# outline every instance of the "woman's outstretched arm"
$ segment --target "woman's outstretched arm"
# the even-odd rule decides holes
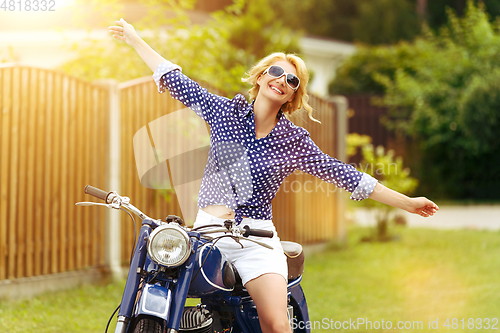
[[[379,183],[378,182],[369,198],[391,206],[405,210],[411,213],[417,214],[426,217],[432,216],[439,208],[435,203],[424,197],[411,198],[407,196],[395,191],[390,189]]]
[[[122,17],[119,21],[114,21],[118,26],[111,26],[108,28],[110,33],[112,33],[114,38],[121,41],[125,42],[134,48],[138,54],[152,71],[154,72],[157,67],[166,60],[159,54],[155,51],[143,40],[139,37],[134,28],[131,24],[127,23]]]
[[[248,103],[242,95],[238,95],[231,100],[217,95],[210,92],[182,73],[182,69],[178,66],[168,61],[155,51],[143,40],[138,35],[132,25],[127,23],[123,18],[116,22],[117,26],[110,26],[109,31],[115,39],[123,41],[132,46],[143,60],[153,72],[153,78],[158,87],[158,92],[161,93],[168,89],[171,97],[178,100],[186,106],[190,108],[199,116],[212,126],[214,119],[224,112],[228,112],[246,107]]]

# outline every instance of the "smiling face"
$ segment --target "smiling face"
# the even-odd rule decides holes
[[[264,96],[281,105],[282,105],[293,100],[295,96],[295,92],[286,82],[286,76],[284,75],[279,78],[275,78],[267,74],[261,74],[257,80],[257,84],[260,86],[258,94]],[[282,67],[287,73],[291,73],[297,75],[296,67],[287,61],[277,61],[272,64],[277,65]]]

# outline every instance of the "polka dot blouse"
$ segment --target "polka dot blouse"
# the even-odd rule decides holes
[[[358,171],[352,166],[344,163],[322,152],[312,140],[308,131],[301,127],[295,125],[280,112],[278,123],[266,137],[256,139],[253,106],[240,93],[231,99],[212,94],[182,73],[180,67],[167,61],[158,66],[153,76],[161,94],[167,88],[172,97],[183,103],[209,124],[211,132],[209,155],[202,180],[197,206],[201,208],[211,205],[225,205],[235,211],[237,223],[241,222],[242,216],[258,219],[272,220],[272,207],[271,203],[284,179],[297,169],[317,177],[340,188],[352,193],[351,199],[359,201],[369,197],[378,181],[367,174]]]

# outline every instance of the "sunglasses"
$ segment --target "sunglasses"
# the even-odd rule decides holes
[[[300,79],[295,75],[290,73],[285,72],[285,70],[281,67],[277,65],[272,65],[266,69],[263,73],[264,74],[268,73],[271,77],[278,78],[279,78],[284,75],[286,76],[286,81],[288,86],[295,91],[299,88],[300,83]]]

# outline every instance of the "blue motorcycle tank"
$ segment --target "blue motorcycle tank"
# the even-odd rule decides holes
[[[225,256],[212,242],[202,239],[199,244],[199,248],[196,252],[196,259],[194,264],[193,277],[189,288],[188,297],[196,298],[219,293],[230,293],[234,288],[234,286],[225,286],[224,281],[224,276],[234,274],[232,267]]]

